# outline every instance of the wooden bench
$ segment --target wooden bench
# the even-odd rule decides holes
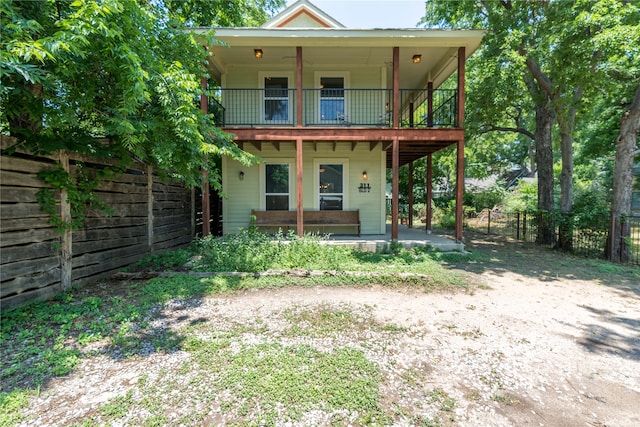
[[[361,226],[359,216],[359,210],[321,210],[317,211],[313,210],[303,211],[303,223],[305,227],[318,227],[324,229],[326,227],[344,227],[355,228],[359,237],[361,233]],[[276,210],[264,211],[251,210],[252,223],[257,227],[278,227],[288,230],[297,226],[297,211],[280,211]]]

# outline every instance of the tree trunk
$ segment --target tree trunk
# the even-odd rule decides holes
[[[555,226],[553,217],[554,205],[554,183],[552,137],[552,129],[555,119],[555,114],[550,97],[540,89],[533,77],[526,75],[524,78],[535,105],[536,122],[535,137],[536,158],[538,179],[538,210],[537,225],[538,231],[535,243],[542,245],[554,245],[556,241]]]
[[[622,116],[619,136],[616,142],[616,152],[613,178],[612,219],[606,252],[607,259],[616,262],[627,262],[630,255],[630,247],[626,244],[626,240],[630,235],[629,221],[620,223],[625,217],[631,213],[631,206],[633,187],[633,170],[634,152],[637,148],[636,144],[637,138],[640,133],[640,85],[639,83],[631,106]]]
[[[576,110],[576,106],[582,96],[582,88],[578,87],[575,92],[573,97],[573,101],[567,112],[560,112],[557,117],[561,139],[561,149],[562,167],[560,179],[560,187],[561,191],[560,200],[560,211],[562,216],[559,226],[559,235],[558,248],[567,251],[573,250],[572,239],[573,235],[572,218],[573,192],[573,132],[575,124]]]
[[[544,102],[536,105],[536,159],[538,167],[538,230],[536,243],[543,245],[552,245],[556,244],[555,223],[553,216],[554,206],[554,185],[553,162],[552,137],[552,131],[555,115],[550,100],[548,99]]]

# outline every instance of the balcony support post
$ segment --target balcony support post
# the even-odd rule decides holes
[[[392,146],[392,213],[391,236],[392,240],[398,242],[398,224],[399,202],[399,140],[397,137],[393,139]]]
[[[408,165],[409,170],[408,183],[408,213],[407,224],[409,228],[413,228],[413,209],[414,199],[413,195],[414,179],[413,174],[414,176],[414,163],[411,161]]]
[[[463,201],[465,168],[464,161],[464,149],[465,141],[462,139],[457,142],[456,188],[456,211],[455,234],[456,240],[461,241],[463,236]],[[465,47],[458,47],[458,74],[457,85],[458,92],[457,115],[457,127],[462,129],[464,121],[464,107],[465,95],[464,91],[465,81]]]
[[[302,138],[296,138],[296,174],[297,196],[297,235],[302,238],[304,234],[303,203],[303,184],[302,180],[303,174],[303,142]]]
[[[393,128],[399,128],[400,122],[400,102],[399,79],[399,47],[394,47],[393,50],[393,107],[392,111],[393,119]]]
[[[296,127],[303,127],[303,87],[302,83],[303,77],[303,66],[302,47],[298,46],[296,49]]]
[[[429,128],[433,127],[434,122],[433,117],[433,93],[434,95],[433,82],[429,81],[427,85],[427,93],[428,97],[427,100],[428,112],[427,121],[427,125]]]
[[[425,202],[426,208],[426,230],[427,234],[430,234],[432,230],[432,207],[433,191],[432,186],[433,180],[432,167],[433,169],[432,159],[432,155],[431,153],[427,155],[427,163],[426,186],[426,198]]]
[[[210,235],[210,192],[208,171],[203,168],[202,173],[202,236],[205,237]],[[201,80],[202,92],[200,96],[200,109],[204,114],[208,114],[208,100],[205,92],[207,88],[207,80],[205,76]]]
[[[465,64],[465,47],[458,47],[458,65],[457,88],[458,99],[457,108],[457,127],[462,128],[464,124],[465,108]]]

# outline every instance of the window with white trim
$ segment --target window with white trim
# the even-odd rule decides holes
[[[265,210],[289,210],[290,188],[289,163],[271,163],[265,165]]]

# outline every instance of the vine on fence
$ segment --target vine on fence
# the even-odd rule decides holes
[[[102,201],[95,193],[102,180],[114,176],[119,169],[107,167],[97,171],[92,178],[89,168],[83,163],[79,161],[76,165],[76,176],[74,177],[59,164],[55,167],[38,172],[37,176],[53,188],[43,188],[37,192],[36,197],[43,211],[49,215],[49,221],[58,233],[63,233],[67,230],[80,228],[86,225],[87,215],[91,210],[99,210],[110,216],[114,211]],[[63,220],[56,209],[57,203],[53,189],[67,191],[67,199],[70,206],[71,218],[67,221]]]

